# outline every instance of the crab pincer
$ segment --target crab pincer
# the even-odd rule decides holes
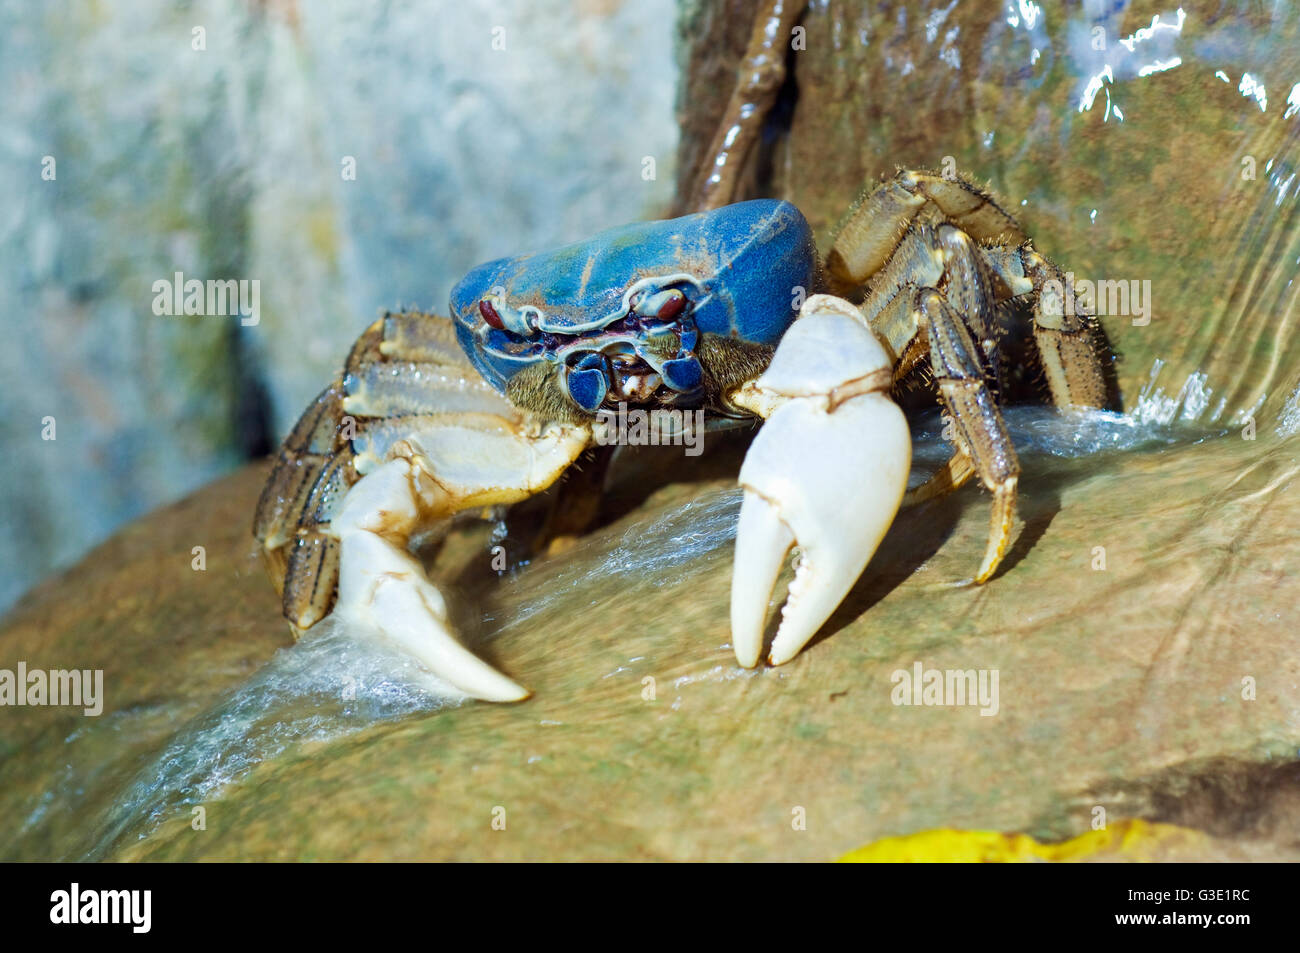
[[[731,399],[767,419],[747,453],[739,478],[744,494],[737,534],[731,603],[732,645],[741,666],[755,667],[761,655],[768,600],[790,547],[798,546],[800,555],[768,661],[777,666],[795,657],[840,604],[875,552],[901,504],[910,468],[910,434],[903,413],[889,397],[894,365],[860,313],[847,301],[826,295],[810,296],[761,378],[744,385]]]
[[[330,529],[341,542],[339,593],[335,614],[359,635],[377,635],[418,660],[424,667],[465,695],[489,701],[515,701],[528,697],[528,691],[484,662],[461,644],[449,619],[444,597],[427,577],[421,564],[408,550],[407,540],[430,488],[419,486],[424,481],[417,465],[406,459],[393,459],[363,478],[349,495]]]

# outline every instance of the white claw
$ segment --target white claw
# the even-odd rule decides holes
[[[769,597],[782,567],[786,555],[795,542],[795,536],[781,520],[775,508],[760,496],[746,490],[744,495],[737,532],[736,567],[732,588],[731,623],[734,651],[739,664],[747,669],[757,665],[763,646],[763,634]],[[745,565],[741,573],[742,553]]]
[[[863,389],[854,384],[890,367],[886,354],[848,302],[817,296],[809,299],[802,316],[786,335],[769,370],[756,384],[768,406],[768,419],[750,447],[739,478],[745,490],[738,527],[732,589],[732,632],[737,661],[746,668],[758,664],[768,601],[788,549],[797,544],[801,554],[768,662],[777,666],[795,657],[835,610],[861,574],[886,533],[901,503],[910,466],[910,438],[905,418],[883,389]]]
[[[333,613],[350,629],[362,635],[379,636],[407,652],[439,678],[471,697],[489,701],[517,701],[528,697],[528,691],[478,658],[457,640],[448,619],[445,599],[427,578],[421,565],[405,548],[406,536],[419,519],[410,463],[394,459],[366,476],[351,489],[338,516],[332,521],[331,530],[340,540],[339,597]]]

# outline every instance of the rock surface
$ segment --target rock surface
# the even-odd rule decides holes
[[[442,578],[460,583],[462,604],[479,605],[485,653],[537,693],[519,706],[467,705],[390,717],[382,698],[393,686],[362,685],[361,698],[382,716],[348,724],[343,666],[322,683],[305,677],[286,697],[248,688],[255,667],[308,648],[291,648],[242,526],[263,474],[253,468],[131,527],[67,576],[40,587],[0,632],[4,656],[37,667],[103,667],[108,705],[100,719],[35,707],[5,712],[6,757],[0,764],[4,857],[215,858],[832,858],[880,837],[943,826],[1018,831],[1055,839],[1087,830],[1099,806],[1113,816],[1193,823],[1250,856],[1297,856],[1294,758],[1300,739],[1300,677],[1285,555],[1300,527],[1300,510],[1272,490],[1295,468],[1285,452],[1260,451],[1243,474],[1234,433],[1202,443],[1073,459],[1027,456],[1022,534],[1004,574],[980,591],[960,586],[981,554],[987,500],[973,491],[903,513],[865,576],[817,643],[791,666],[749,673],[737,669],[726,644],[731,535],[738,499],[729,477],[703,472],[660,489],[568,554],[534,563],[505,584],[489,585],[487,541],[469,530]],[[924,668],[999,671],[998,710],[894,705],[895,672]],[[201,753],[214,740],[235,746],[219,723],[254,700],[276,721],[311,725],[286,744],[264,733],[239,757],[214,766]],[[192,540],[207,541],[207,572],[190,569]],[[711,465],[726,470],[740,448],[716,447]],[[205,808],[206,830],[192,830],[194,806]],[[1097,545],[1106,546],[1106,570],[1092,569]],[[495,809],[505,808],[506,831],[492,830]],[[1243,698],[1243,678],[1255,680],[1255,698]],[[179,775],[169,760],[192,759]]]

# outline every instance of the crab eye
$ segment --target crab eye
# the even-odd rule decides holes
[[[504,323],[494,306],[486,299],[481,299],[478,305],[479,312],[485,322],[492,327],[499,330],[504,330]]]
[[[682,291],[675,289],[667,289],[652,293],[638,292],[629,299],[632,314],[644,319],[649,318],[665,322],[670,322],[676,319],[686,307],[688,300]]]
[[[656,315],[660,320],[667,321],[671,320],[681,313],[686,303],[685,295],[678,291],[672,291],[669,298],[661,304]]]

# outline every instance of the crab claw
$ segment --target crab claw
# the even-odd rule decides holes
[[[421,504],[428,505],[430,495],[438,493],[436,486],[421,485],[419,471],[404,459],[389,461],[354,485],[330,527],[341,543],[338,603],[333,612],[344,624],[363,635],[379,637],[416,658],[426,669],[464,694],[487,701],[516,701],[528,697],[528,691],[478,658],[458,641],[451,626],[444,597],[426,576],[420,563],[407,552],[404,541],[411,527],[418,522]]]
[[[754,667],[761,655],[767,606],[788,550],[797,545],[801,553],[768,661],[777,666],[795,657],[834,611],[862,573],[900,507],[910,467],[910,435],[904,415],[889,397],[893,362],[857,310],[845,300],[819,294],[808,299],[799,318],[784,337],[766,373],[743,387],[732,399],[767,418],[751,446],[739,475],[744,494],[737,534],[731,608],[733,644],[737,660],[743,667]]]

